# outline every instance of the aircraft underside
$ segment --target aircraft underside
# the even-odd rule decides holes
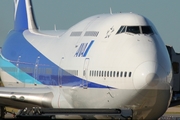
[[[170,89],[164,90],[150,90],[144,89],[140,90],[118,89],[98,89],[92,88],[70,87],[62,87],[56,86],[58,87],[51,86],[53,87],[31,88],[11,88],[11,91],[7,92],[8,88],[0,88],[1,92],[0,96],[3,96],[0,98],[1,104],[1,105],[5,106],[9,106],[21,109],[28,108],[36,107],[49,108],[55,108],[78,109],[100,109],[98,108],[105,109],[129,109],[133,111],[133,119],[135,118],[142,119],[146,119],[159,118],[166,110],[169,104],[168,102],[170,97],[171,93]],[[33,91],[32,93],[28,93],[28,91]],[[27,93],[25,91],[26,89]],[[22,93],[23,90],[23,95]]]

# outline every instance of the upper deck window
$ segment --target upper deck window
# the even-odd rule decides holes
[[[118,34],[126,32],[136,34],[153,34],[153,31],[151,27],[149,26],[121,26],[117,33]]]

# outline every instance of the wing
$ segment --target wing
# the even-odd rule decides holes
[[[29,107],[33,107],[37,106],[44,107],[52,108],[52,99],[54,98],[54,94],[52,89],[50,88],[14,88],[0,87],[0,105],[3,106],[8,106],[21,109],[22,108]]]

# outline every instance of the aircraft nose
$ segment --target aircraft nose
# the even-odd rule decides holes
[[[139,65],[136,69],[134,73],[133,80],[135,89],[139,89],[148,88],[152,89],[153,88],[157,88],[158,84],[162,83],[166,81],[166,75],[162,67],[157,63],[152,61],[147,61],[149,62],[145,62]]]

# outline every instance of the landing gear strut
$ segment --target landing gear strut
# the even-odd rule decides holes
[[[4,106],[0,106],[0,118],[4,118],[6,113],[6,110]]]

